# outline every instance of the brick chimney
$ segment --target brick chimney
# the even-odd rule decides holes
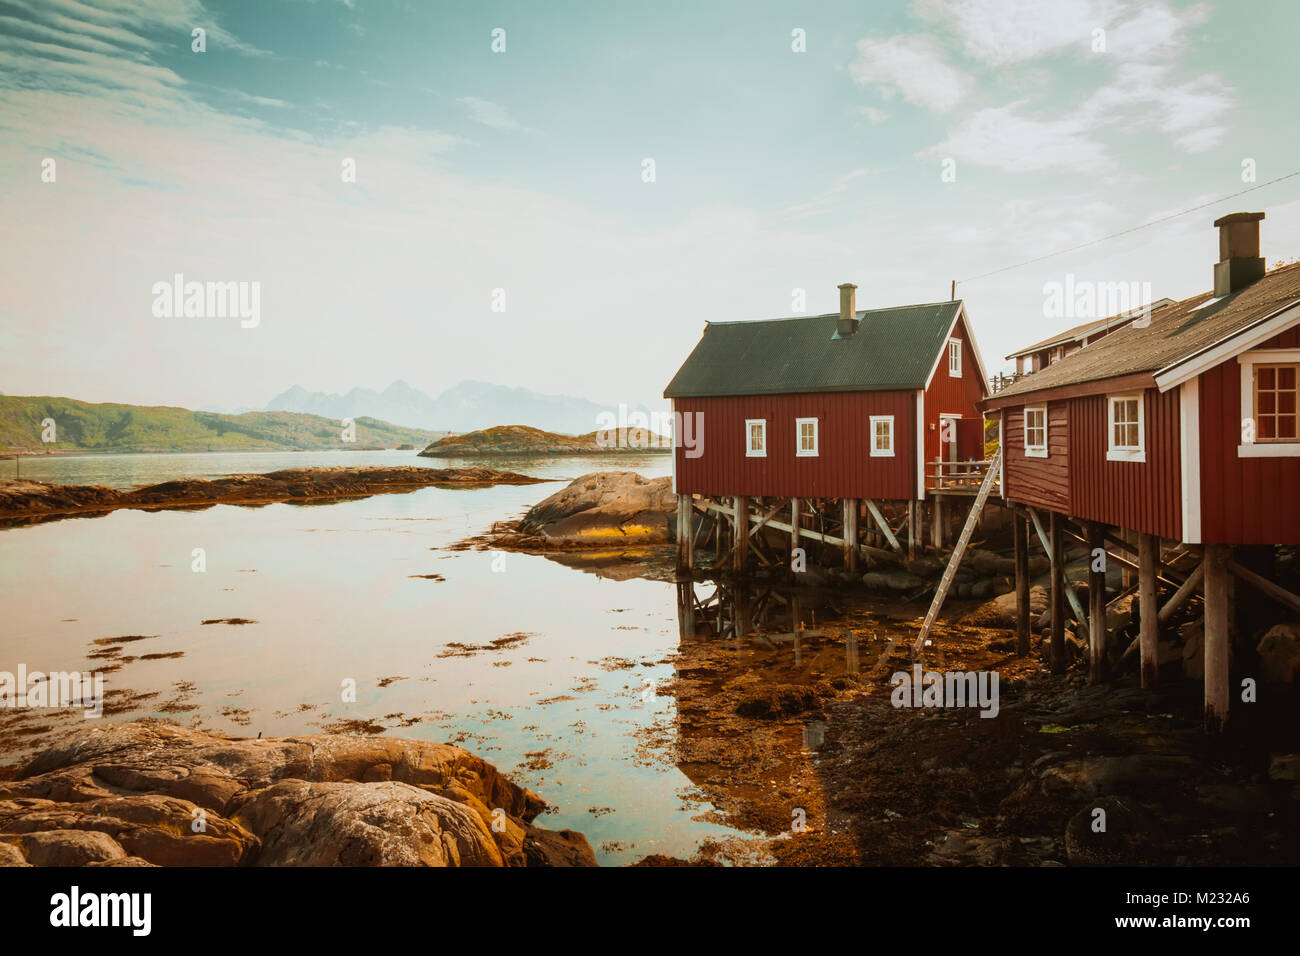
[[[850,283],[845,283],[838,286],[840,294],[840,314],[837,324],[837,336],[842,337],[848,337],[853,335],[857,330],[859,323],[856,313],[855,293],[857,286]]]
[[[1265,275],[1265,260],[1260,257],[1259,223],[1266,215],[1262,212],[1242,212],[1227,215],[1215,220],[1214,225],[1219,228],[1219,260],[1214,267],[1214,296],[1220,297],[1239,291]]]

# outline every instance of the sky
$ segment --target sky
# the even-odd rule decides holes
[[[1300,176],[1164,222],[1161,218],[1300,170],[1300,127],[1290,86],[1300,6],[1290,0],[1186,3],[1167,0],[909,0],[905,2],[434,2],[430,0],[0,0],[0,392],[185,407],[259,407],[290,385],[335,393],[403,380],[434,395],[466,378],[652,409],[707,323],[836,311],[839,282],[856,282],[859,309],[947,299],[956,279],[989,373],[1009,367],[1005,354],[1092,316],[1049,314],[1046,291],[1052,283],[1132,283],[1156,297],[1185,298],[1211,288],[1218,215],[1263,210],[1262,245],[1268,264],[1300,258]],[[259,319],[159,313],[155,284],[187,281],[258,283]],[[1148,223],[1151,227],[1015,269],[1008,267]]]

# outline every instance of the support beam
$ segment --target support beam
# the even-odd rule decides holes
[[[936,493],[932,498],[931,527],[931,533],[932,545],[936,552],[941,551],[944,545],[943,522],[943,496]]]
[[[800,499],[794,496],[791,500],[791,520],[790,525],[791,557],[790,567],[793,567],[793,554],[800,546],[800,530],[801,524]]]
[[[1227,545],[1215,544],[1205,546],[1205,557],[1203,562],[1205,611],[1203,644],[1204,650],[1204,713],[1206,729],[1212,733],[1221,731],[1229,716],[1229,577],[1230,549]]]
[[[1158,623],[1164,623],[1193,595],[1201,582],[1205,572],[1205,562],[1204,559],[1158,613]]]
[[[891,548],[895,551],[901,553],[903,549],[880,509],[873,500],[867,499],[865,502],[868,512]]]
[[[857,569],[858,545],[858,527],[859,499],[854,498],[842,500],[843,515],[844,555],[845,564],[849,572],[855,573]]]
[[[691,495],[678,495],[677,504],[677,530],[676,534],[677,556],[677,569],[687,571],[693,569],[694,565],[694,529],[693,524],[694,510]]]
[[[1030,591],[1028,551],[1028,529],[1027,522],[1023,514],[1016,510],[1012,516],[1014,537],[1016,586],[1016,623],[1018,642],[1018,654],[1023,657],[1030,653]]]
[[[733,569],[739,572],[744,570],[746,566],[749,552],[749,536],[748,532],[749,516],[749,499],[745,496],[735,496],[734,525],[734,535],[735,545],[732,552]]]
[[[1053,539],[1061,537],[1061,577],[1065,599],[1069,602],[1082,637],[1087,634],[1087,624],[1081,603],[1065,576],[1064,565],[1064,536],[1069,535],[1064,518],[1055,512],[1051,513],[1051,528],[1056,529],[1049,534],[1043,527],[1034,509],[1030,508],[1029,513],[1035,529],[1045,551],[1050,556],[1055,553]]]
[[[917,500],[908,499],[908,530],[907,555],[909,560],[916,559],[918,535],[917,530],[917,515],[922,503]]]
[[[1094,684],[1101,683],[1104,676],[1106,642],[1108,634],[1105,592],[1106,583],[1104,526],[1094,521],[1087,524],[1089,549],[1089,602],[1090,606],[1089,625],[1089,681]]]
[[[1232,560],[1230,567],[1231,572],[1243,581],[1295,612],[1300,613],[1300,597]]]
[[[1154,690],[1158,682],[1158,614],[1157,571],[1159,563],[1159,540],[1153,535],[1141,532],[1139,539],[1138,597],[1140,609],[1140,628],[1139,637],[1141,685],[1144,690]]]
[[[1064,550],[1063,519],[1057,512],[1051,512],[1049,520],[1050,526],[1049,550],[1050,560],[1050,599],[1051,621],[1050,652],[1051,666],[1053,673],[1063,673],[1066,668],[1066,659],[1064,635],[1065,615],[1064,609],[1066,585],[1064,573]]]

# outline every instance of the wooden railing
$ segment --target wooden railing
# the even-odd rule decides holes
[[[975,494],[988,471],[997,462],[996,458],[992,460],[974,460],[956,461],[934,460],[927,464],[926,473],[926,487],[933,490],[960,492]],[[1001,473],[994,475],[992,493],[1000,495]]]

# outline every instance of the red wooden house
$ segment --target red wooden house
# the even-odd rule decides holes
[[[680,446],[674,452],[674,489],[680,495],[916,501],[926,497],[926,462],[939,458],[962,460],[983,458],[983,422],[977,403],[988,394],[987,377],[961,300],[859,311],[855,307],[855,285],[840,285],[841,312],[822,315],[757,321],[708,323],[698,344],[665,390],[676,414],[693,416],[702,454]]]
[[[1238,213],[1218,219],[1220,258],[1214,269],[1214,291],[1155,309],[1146,320],[1136,321],[1020,380],[981,404],[1001,421],[1004,502],[1034,511],[1084,523],[1091,546],[1105,541],[1109,529],[1138,532],[1144,591],[1141,643],[1144,684],[1154,681],[1157,633],[1156,584],[1161,540],[1198,546],[1204,557],[1194,576],[1204,578],[1206,706],[1212,724],[1227,715],[1227,575],[1232,571],[1262,592],[1294,606],[1299,599],[1232,561],[1229,545],[1300,545],[1300,263],[1267,272],[1259,251],[1259,213]],[[1105,605],[1094,603],[1091,628],[1095,680],[1104,657]],[[1091,591],[1104,590],[1104,580],[1094,576]],[[1173,600],[1186,599],[1182,588]]]

